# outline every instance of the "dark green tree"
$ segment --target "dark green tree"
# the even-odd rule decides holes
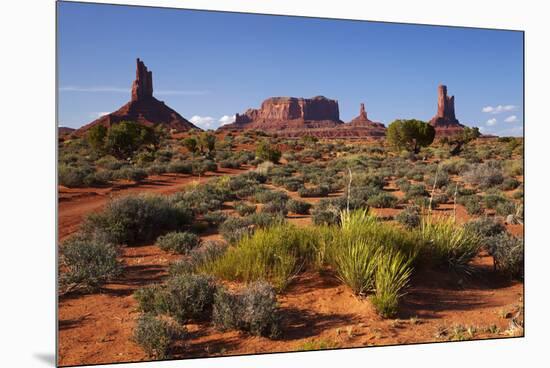
[[[198,150],[198,143],[195,137],[188,137],[183,140],[183,144],[187,149],[190,152],[194,155]]]
[[[280,150],[270,144],[267,140],[262,140],[258,145],[256,151],[256,156],[261,159],[265,161],[270,161],[274,163],[278,163],[280,159],[282,154]]]
[[[133,154],[141,148],[147,148],[154,149],[158,144],[158,139],[153,128],[130,121],[123,121],[109,128],[106,137],[106,148],[110,154],[120,159],[125,159],[133,156]]]
[[[408,120],[396,120],[390,124],[387,130],[386,135],[388,142],[397,148],[397,149],[410,151],[415,153],[419,153],[421,147],[427,147],[433,142],[435,135],[435,130],[432,125],[422,121],[414,119]]]
[[[465,145],[479,137],[481,135],[478,127],[465,127],[461,133],[452,136],[448,138],[448,144],[454,146],[449,153],[453,156],[459,155],[462,151]]]
[[[105,147],[105,142],[107,134],[107,128],[102,125],[95,125],[89,129],[86,136],[89,144],[94,150],[99,151],[103,151]]]

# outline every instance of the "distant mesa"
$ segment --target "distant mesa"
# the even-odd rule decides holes
[[[436,129],[436,136],[447,136],[454,135],[461,132],[464,128],[464,125],[460,124],[455,115],[455,103],[454,96],[447,96],[447,86],[443,85],[438,85],[438,103],[437,114],[430,120],[430,124]]]
[[[338,101],[321,96],[310,98],[284,97],[272,97],[263,101],[259,109],[249,109],[241,114],[237,113],[233,123],[218,128],[223,131],[240,130],[258,130],[287,137],[297,137],[308,135],[324,138],[375,136],[386,134],[379,131],[385,129],[383,124],[371,122],[367,117],[363,107],[364,116],[360,115],[354,125],[345,123],[340,120]],[[374,126],[377,131],[372,134]]]
[[[60,137],[72,134],[76,129],[68,127],[58,127],[58,136]]]
[[[136,78],[132,85],[131,100],[116,111],[103,116],[80,128],[75,133],[81,135],[95,125],[102,125],[108,128],[114,124],[124,121],[135,121],[143,125],[152,126],[161,125],[178,132],[186,131],[199,128],[187,120],[178,113],[153,96],[153,81],[152,72],[148,70],[144,63],[138,58],[136,64]]]

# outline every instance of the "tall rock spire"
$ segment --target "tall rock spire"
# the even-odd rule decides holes
[[[438,85],[438,108],[436,117],[451,121],[457,121],[455,115],[454,100],[454,96],[447,96],[447,87],[444,85]]]
[[[455,115],[455,103],[454,96],[447,96],[447,87],[444,85],[438,85],[438,102],[436,115],[430,120],[430,124],[436,129],[436,136],[450,136],[459,133],[464,129],[464,125],[460,124]]]
[[[193,124],[163,102],[156,99],[153,95],[153,89],[152,72],[148,70],[144,63],[138,58],[136,61],[136,76],[132,85],[131,96],[131,100],[115,111],[105,115],[78,129],[74,134],[81,135],[85,134],[87,130],[96,125],[101,125],[108,128],[122,121],[133,121],[146,126],[162,126],[170,130],[181,132],[191,129],[200,129]]]
[[[360,109],[359,118],[361,118],[365,120],[368,120],[367,114],[366,112],[364,103],[360,103]]]
[[[152,98],[153,94],[153,89],[152,72],[148,70],[144,63],[137,57],[136,64],[136,78],[133,83],[132,86],[131,100],[134,101],[144,100]]]

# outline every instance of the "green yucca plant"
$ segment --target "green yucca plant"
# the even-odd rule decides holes
[[[372,302],[379,314],[386,318],[394,316],[397,312],[398,304],[401,297],[405,294],[404,290],[408,284],[412,272],[411,259],[397,251],[391,251],[387,253],[378,253],[375,277],[375,293],[371,298]]]
[[[472,269],[469,265],[470,261],[478,254],[480,247],[480,242],[479,238],[475,233],[464,227],[456,225],[452,218],[436,218],[429,216],[422,220],[418,233],[423,241],[422,256],[437,264],[446,265],[450,268],[458,272],[471,273]]]
[[[376,269],[376,260],[378,253],[373,244],[363,239],[358,239],[347,244],[339,248],[334,257],[338,277],[341,281],[349,286],[356,295],[363,295],[372,290],[373,286],[374,277]]]

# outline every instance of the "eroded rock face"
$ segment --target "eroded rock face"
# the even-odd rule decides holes
[[[219,130],[259,130],[287,137],[297,137],[309,135],[325,138],[379,136],[385,134],[383,124],[371,122],[367,117],[363,107],[363,114],[361,114],[361,125],[344,124],[340,119],[338,101],[321,96],[310,98],[282,97],[272,97],[263,101],[259,109],[249,109],[241,114],[236,114],[236,118],[234,123],[222,126]]]
[[[87,130],[94,126],[99,124],[108,128],[112,125],[124,121],[134,121],[144,125],[151,126],[162,125],[169,129],[180,132],[198,128],[175,111],[169,107],[162,101],[157,100],[153,95],[153,87],[152,72],[148,70],[142,61],[138,58],[136,62],[136,78],[133,83],[131,93],[131,100],[116,111],[109,114],[105,115],[78,129],[75,134],[80,135],[84,134]]]
[[[455,115],[455,103],[454,96],[447,96],[447,87],[444,85],[438,85],[438,106],[436,115],[430,120],[430,124],[433,125],[436,131],[436,136],[448,136],[453,135],[462,131],[465,125],[460,124]]]

